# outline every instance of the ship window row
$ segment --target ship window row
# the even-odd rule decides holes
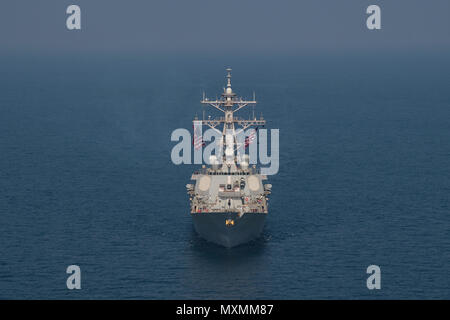
[[[233,172],[229,173],[225,172],[208,172],[208,175],[249,175],[249,172]]]

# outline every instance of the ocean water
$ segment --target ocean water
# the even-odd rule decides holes
[[[292,57],[188,57],[100,56],[56,57],[30,56],[0,57],[0,298],[49,299],[323,299],[450,298],[450,58],[437,54],[379,53],[375,54],[323,55]],[[274,190],[270,198],[270,213],[261,238],[244,246],[227,249],[207,243],[196,235],[189,214],[185,187],[196,165],[172,165],[170,133],[177,128],[192,128],[192,117],[203,114],[199,102],[203,89],[213,98],[222,91],[226,66],[233,66],[233,88],[241,95],[251,97],[254,90],[260,103],[254,111],[268,119],[267,128],[280,128],[280,172],[269,178]],[[82,273],[82,290],[67,290],[65,268],[73,264],[79,265]],[[366,269],[371,263],[381,267],[381,290],[368,290]]]

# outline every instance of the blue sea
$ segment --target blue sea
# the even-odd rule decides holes
[[[291,56],[215,56],[75,55],[59,56],[29,55],[0,57],[0,299],[417,299],[421,298],[450,299],[450,57],[435,53],[346,53]],[[259,103],[254,112],[268,119],[267,127],[280,129],[280,171],[269,179],[273,186],[266,226],[259,240],[228,250],[206,242],[193,231],[185,186],[197,165],[173,165],[169,154],[175,143],[170,140],[171,131],[178,128],[192,129],[194,115],[203,116],[200,101],[203,91],[213,98],[223,90],[227,66],[233,67],[233,89],[243,97],[252,97],[254,90]],[[381,290],[367,290],[367,267],[373,264],[381,267]],[[74,264],[81,267],[81,290],[68,290],[66,268]]]

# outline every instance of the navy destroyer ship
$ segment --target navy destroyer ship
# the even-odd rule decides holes
[[[231,69],[227,69],[227,85],[220,97],[213,100],[204,97],[201,101],[202,105],[210,106],[224,114],[222,117],[212,119],[209,115],[208,119],[194,119],[194,136],[193,143],[195,148],[203,148],[203,141],[195,131],[200,127],[205,126],[213,129],[219,133],[219,152],[209,158],[210,164],[193,173],[191,178],[195,183],[186,185],[190,201],[190,212],[196,232],[203,238],[209,241],[230,248],[250,241],[259,237],[263,229],[268,210],[268,196],[271,191],[271,185],[262,183],[267,179],[255,165],[249,166],[249,156],[245,151],[255,138],[257,128],[265,125],[265,120],[261,117],[257,119],[254,115],[246,119],[235,116],[236,112],[247,106],[256,104],[255,96],[252,100],[244,100],[236,95],[231,86]],[[243,142],[236,136],[248,128],[254,128],[245,132],[254,132],[247,136]]]

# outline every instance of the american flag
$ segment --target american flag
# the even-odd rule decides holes
[[[194,134],[193,141],[194,149],[198,150],[204,146],[204,143],[202,137],[202,121],[193,121],[194,125],[193,123]]]
[[[258,127],[255,128],[257,129],[253,129],[249,135],[245,139],[245,148],[247,148],[256,138],[256,133],[258,129]]]

